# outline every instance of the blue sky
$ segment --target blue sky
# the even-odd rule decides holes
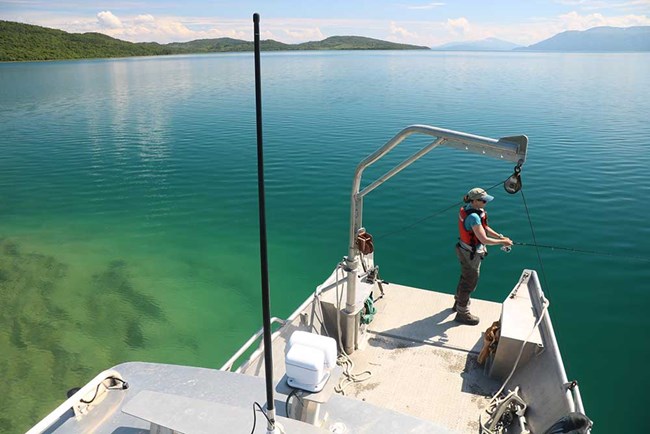
[[[229,37],[252,40],[251,19],[253,11],[261,14],[262,37],[289,43],[319,40],[336,35],[356,35],[412,44],[432,46],[454,41],[467,41],[495,37],[528,46],[565,30],[580,30],[603,25],[622,27],[650,24],[650,0],[443,0],[439,1],[397,0],[301,0],[180,0],[176,1],[132,0],[107,1],[89,0],[0,0],[0,19],[29,23],[75,32],[101,32],[120,39],[137,42],[152,41],[163,43],[204,38]]]

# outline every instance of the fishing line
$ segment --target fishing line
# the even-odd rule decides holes
[[[450,206],[440,210],[430,215],[424,217],[407,226],[397,230],[383,234],[373,237],[377,240],[399,233],[412,228],[429,219],[448,211],[453,208],[463,205],[465,203],[462,201],[454,203]],[[501,181],[486,189],[488,191],[506,182],[509,178],[505,179],[507,180]]]
[[[518,242],[513,242],[514,245],[529,247],[533,247],[545,248],[553,250],[560,250],[574,252],[579,253],[596,255],[614,257],[631,259],[643,261],[650,262],[650,258],[637,256],[627,255],[622,255],[599,251],[585,250],[558,246],[537,244]]]

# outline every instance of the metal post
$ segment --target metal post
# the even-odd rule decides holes
[[[265,207],[264,173],[263,154],[262,114],[261,89],[260,54],[260,47],[259,14],[253,14],[254,30],[255,85],[256,107],[257,147],[258,184],[259,206],[260,256],[261,264],[263,322],[264,331],[263,335],[267,405],[267,416],[268,420],[267,431],[271,433],[275,431],[275,413],[274,406],[273,373],[270,309],[270,295],[268,273],[268,264]]]

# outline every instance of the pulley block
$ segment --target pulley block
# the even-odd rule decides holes
[[[515,168],[513,173],[504,183],[504,190],[510,194],[514,194],[521,190],[522,186],[521,175],[520,176],[521,170],[521,165],[518,164]]]

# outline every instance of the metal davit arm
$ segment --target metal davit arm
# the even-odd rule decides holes
[[[454,148],[516,163],[524,163],[526,158],[528,139],[525,135],[494,139],[470,134],[423,125],[412,125],[402,130],[390,140],[381,148],[362,161],[356,168],[352,188],[348,255],[346,259],[347,271],[347,284],[345,313],[348,317],[345,323],[345,343],[346,351],[353,351],[356,344],[353,340],[357,330],[350,327],[358,327],[349,316],[356,315],[360,307],[355,304],[357,271],[357,262],[358,250],[356,244],[357,233],[362,226],[363,197],[408,166],[440,145],[444,145]],[[435,140],[389,171],[360,191],[362,174],[365,169],[380,159],[407,138],[414,134],[427,135],[436,138]]]

